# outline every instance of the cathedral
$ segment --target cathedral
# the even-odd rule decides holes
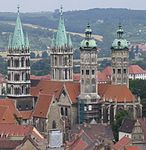
[[[64,18],[62,9],[61,7],[58,29],[52,39],[50,56],[51,60],[51,80],[40,80],[35,82],[30,80],[30,50],[28,37],[27,33],[24,34],[18,7],[18,12],[15,29],[13,35],[10,35],[8,51],[8,74],[7,93],[7,97],[10,98],[16,102],[16,106],[19,111],[32,111],[31,117],[27,118],[31,124],[33,124],[38,130],[44,134],[46,134],[53,129],[59,129],[64,135],[67,138],[69,132],[75,124],[85,124],[83,123],[91,124],[104,123],[111,124],[115,119],[116,113],[120,110],[127,110],[131,116],[131,117],[135,119],[142,116],[142,106],[140,103],[140,98],[134,96],[129,88],[128,70],[129,60],[128,62],[129,54],[128,43],[124,36],[124,31],[121,24],[119,25],[116,38],[113,42],[111,47],[112,69],[112,80],[111,84],[99,84],[97,75],[98,67],[98,54],[96,41],[92,36],[92,32],[91,25],[88,23],[85,30],[85,35],[80,45],[80,82],[75,82],[73,78],[73,46],[70,34],[66,33]]]

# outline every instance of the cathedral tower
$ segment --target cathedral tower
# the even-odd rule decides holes
[[[73,79],[73,49],[72,42],[69,34],[68,37],[65,28],[63,15],[62,8],[61,6],[61,10],[59,24],[57,32],[56,37],[53,37],[52,41],[51,50],[50,57],[51,55],[51,76],[52,80],[67,81],[72,81]]]
[[[24,36],[19,12],[19,8],[18,6],[18,11],[15,29],[13,35],[10,35],[9,39],[8,52],[7,58],[8,60],[8,74],[7,93],[7,97],[18,100],[19,99],[25,99],[31,96],[30,93],[30,55],[29,44],[28,35]],[[27,103],[27,107],[29,107]]]
[[[80,49],[81,54],[80,55],[80,75],[81,81],[80,85],[81,91],[79,98],[79,108],[78,112],[79,116],[79,121],[80,123],[84,122],[88,122],[88,123],[94,119],[97,121],[98,121],[99,117],[98,109],[98,105],[99,99],[97,83],[97,47],[96,42],[93,38],[92,40],[92,31],[89,24],[88,24],[86,29],[85,32],[85,39],[81,42]]]
[[[128,88],[129,86],[129,75],[128,71],[129,61],[129,51],[128,44],[127,40],[123,38],[123,35],[124,31],[121,25],[119,25],[119,29],[117,31],[117,38],[113,41],[111,49],[112,51],[112,84],[113,84],[117,85],[115,84],[127,85]]]

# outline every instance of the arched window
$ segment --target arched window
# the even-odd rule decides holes
[[[55,57],[55,66],[57,66],[57,57]]]
[[[20,75],[19,74],[15,74],[14,77],[14,81],[19,81],[20,79]]]
[[[15,67],[19,67],[19,60],[17,59],[14,61]]]
[[[10,67],[10,59],[8,59],[8,67]]]
[[[56,129],[56,122],[57,121],[53,120],[52,125],[52,129]]]

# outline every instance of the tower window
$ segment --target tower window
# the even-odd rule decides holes
[[[115,74],[115,69],[113,69],[113,74]]]
[[[127,73],[126,69],[124,69],[123,72],[126,73]]]
[[[96,74],[95,73],[94,69],[93,71],[92,69],[92,75]]]
[[[89,111],[93,110],[92,109],[92,105],[89,105],[88,108]]]
[[[84,70],[82,70],[82,76],[84,74]]]
[[[69,109],[65,108],[65,116],[68,116],[68,110]]]
[[[118,69],[118,74],[121,74],[121,69]]]
[[[64,110],[62,106],[61,109],[61,115],[64,116]]]
[[[89,75],[89,70],[86,70],[86,75]]]

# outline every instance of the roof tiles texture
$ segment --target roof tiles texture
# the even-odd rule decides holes
[[[131,143],[131,139],[125,136],[120,140],[114,145],[113,144],[113,149],[116,150],[122,150],[127,146],[129,146],[127,145]]]

